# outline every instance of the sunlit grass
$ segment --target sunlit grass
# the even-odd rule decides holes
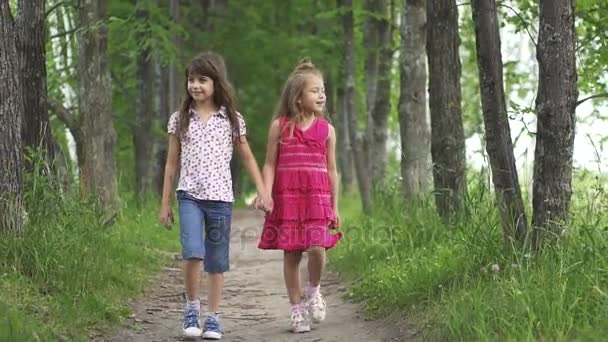
[[[101,213],[96,208],[95,203],[76,194],[58,191],[56,186],[46,177],[30,175],[28,179],[26,199],[28,218],[24,237],[0,239],[0,336],[0,341],[55,341],[61,338],[68,340],[87,340],[86,328],[116,323],[128,315],[127,299],[141,294],[146,281],[159,271],[171,254],[166,252],[176,251],[178,247],[177,232],[168,232],[157,223],[157,210],[156,201],[145,203],[140,206],[131,206],[129,201],[123,204],[117,221],[112,225],[104,225]]]
[[[608,260],[608,197],[603,188],[604,180],[585,175],[577,178],[570,226],[555,244],[539,253],[516,250],[503,244],[502,233],[494,203],[493,194],[480,185],[470,185],[465,216],[451,228],[444,226],[435,214],[431,199],[415,204],[404,203],[397,190],[388,187],[376,196],[381,202],[371,217],[362,217],[359,210],[347,202],[343,209],[345,238],[332,254],[332,267],[343,272],[347,279],[355,279],[348,293],[351,298],[365,302],[371,314],[384,314],[397,310],[406,311],[418,319],[426,337],[432,340],[528,341],[564,341],[569,340],[602,341],[608,334]]]

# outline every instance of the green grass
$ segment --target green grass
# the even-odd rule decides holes
[[[354,282],[348,293],[351,298],[364,301],[371,315],[383,315],[395,311],[405,311],[417,319],[428,340],[529,341],[603,341],[608,334],[608,214],[608,196],[604,191],[601,180],[578,177],[573,201],[570,226],[556,244],[536,254],[516,250],[503,244],[502,233],[494,203],[493,194],[480,185],[471,185],[464,216],[451,228],[444,226],[435,213],[431,199],[405,204],[395,189],[384,189],[376,198],[377,208],[371,217],[362,217],[358,206],[353,198],[343,202],[341,211],[346,221],[343,229],[345,236],[340,244],[331,254],[332,266]]]
[[[94,203],[75,194],[49,190],[55,188],[47,178],[39,176],[29,176],[27,183],[27,222],[24,236],[17,238],[5,238],[0,241],[0,333],[0,341],[55,341],[61,339],[73,341],[88,340],[88,329],[117,323],[129,314],[127,300],[141,294],[147,280],[154,276],[168,260],[172,252],[178,250],[177,232],[168,232],[157,223],[158,212],[155,200],[135,207],[130,200],[124,202],[116,222],[112,225],[102,225],[102,216]]]

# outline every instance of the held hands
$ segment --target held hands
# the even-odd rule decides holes
[[[273,200],[271,196],[266,194],[262,194],[258,193],[258,195],[254,200],[252,204],[252,205],[255,209],[262,210],[266,213],[270,213],[272,211],[274,204]]]
[[[168,230],[172,230],[172,225],[174,222],[174,217],[173,212],[170,206],[165,206],[163,205],[161,209],[160,219],[160,223]]]

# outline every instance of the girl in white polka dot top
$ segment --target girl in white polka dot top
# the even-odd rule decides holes
[[[209,339],[220,339],[222,335],[218,314],[224,280],[223,273],[229,270],[229,242],[233,195],[230,163],[234,147],[238,152],[245,168],[254,180],[259,197],[270,207],[273,201],[265,190],[260,171],[246,139],[246,126],[242,115],[235,110],[233,90],[228,80],[223,58],[216,53],[206,52],[195,57],[186,68],[185,97],[180,109],[171,116],[168,124],[169,144],[165,172],[160,222],[170,230],[173,219],[171,204],[175,176],[179,170],[179,181],[177,187],[182,253],[185,264],[185,283],[187,302],[184,312],[183,334],[187,337],[203,337]],[[208,313],[202,327],[200,319],[200,304],[198,292],[201,264],[204,260],[204,270],[208,273]]]

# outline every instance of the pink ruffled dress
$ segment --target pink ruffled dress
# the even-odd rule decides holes
[[[314,246],[323,247],[327,249],[334,247],[341,238],[342,234],[329,228],[336,218],[332,203],[331,187],[327,167],[327,143],[329,135],[329,124],[325,119],[317,118],[309,128],[302,130],[297,127],[293,127],[293,135],[287,118],[281,117],[279,120],[281,131],[272,196],[274,201],[274,207],[272,212],[266,216],[261,239],[258,247],[262,249],[275,249],[291,251],[304,251]]]

